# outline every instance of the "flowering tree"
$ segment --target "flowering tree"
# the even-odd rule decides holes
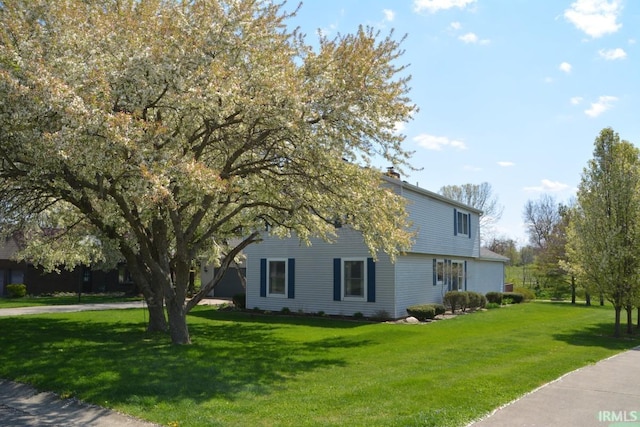
[[[204,0],[191,2],[160,0],[1,0],[0,11],[0,213],[5,229],[19,228],[30,235],[24,256],[51,268],[60,264],[106,262],[116,254],[125,260],[151,311],[148,330],[169,330],[173,343],[190,343],[185,314],[219,281],[224,271],[245,246],[257,242],[265,230],[281,236],[295,235],[305,243],[313,236],[332,240],[336,216],[362,233],[372,253],[382,249],[393,256],[411,243],[402,199],[380,186],[380,172],[370,164],[374,156],[398,167],[408,167],[408,153],[401,148],[403,137],[394,131],[396,123],[408,120],[415,108],[408,98],[408,77],[397,62],[402,52],[391,34],[384,38],[369,28],[331,39],[321,36],[316,49],[307,44],[303,35],[285,26],[290,14],[271,2],[255,0]],[[191,264],[202,258],[220,265],[216,279],[188,301],[186,295]],[[43,233],[55,227],[60,233]]]
[[[615,310],[614,335],[621,336],[621,312],[624,307],[627,311],[627,332],[632,333],[631,309],[637,304],[640,287],[640,259],[638,255],[640,247],[640,151],[628,141],[620,140],[619,135],[610,128],[602,129],[595,141],[593,158],[585,169],[578,189],[577,206],[572,214],[568,234],[567,251],[569,262],[569,271],[579,277],[585,284],[588,289],[595,289],[611,302]]]

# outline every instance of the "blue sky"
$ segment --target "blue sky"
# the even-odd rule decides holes
[[[385,34],[393,28],[398,38],[406,34],[404,62],[410,64],[412,99],[420,109],[412,121],[404,126],[405,149],[416,151],[411,164],[422,169],[402,178],[436,193],[444,185],[489,182],[504,208],[503,216],[497,227],[497,234],[527,243],[522,213],[526,200],[537,200],[545,193],[564,203],[574,196],[584,167],[592,156],[594,141],[602,128],[611,127],[625,140],[640,145],[640,0],[307,0],[290,24],[300,26],[312,44],[318,30],[330,37],[355,31],[359,24],[374,26]]]

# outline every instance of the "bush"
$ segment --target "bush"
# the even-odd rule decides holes
[[[494,303],[499,305],[503,304],[502,303],[503,294],[500,292],[488,292],[486,295],[486,299],[488,303]]]
[[[491,309],[500,308],[501,306],[500,304],[491,302],[489,303],[487,303],[486,307],[487,309]]]
[[[469,301],[468,306],[470,308],[484,308],[487,302],[487,301],[485,296],[481,294],[476,292],[468,291],[467,293],[469,297]]]
[[[363,319],[364,317],[363,313],[361,312],[357,312],[353,314],[353,317],[356,319]]]
[[[6,286],[7,291],[10,298],[21,298],[27,295],[27,289],[25,284],[10,284]]]
[[[513,292],[521,294],[524,296],[524,300],[527,301],[535,300],[536,297],[535,292],[530,289],[521,287],[516,287]]]
[[[514,304],[518,304],[523,302],[524,300],[524,295],[520,293],[514,292],[507,292],[503,293],[503,298],[506,299],[510,299]]]
[[[241,309],[245,309],[246,307],[246,294],[242,293],[238,294],[237,294],[232,297],[232,301],[235,307]]]
[[[432,304],[435,309],[435,312],[436,316],[445,314],[446,310],[445,306],[442,304]]]
[[[290,314],[291,312],[291,310],[287,307],[283,307],[281,310],[281,314]]]
[[[421,321],[424,321],[434,319],[436,315],[436,307],[432,304],[422,304],[420,305],[414,305],[409,307],[408,306],[406,310],[409,315],[412,316]]]
[[[467,292],[461,291],[448,291],[444,296],[443,302],[446,307],[450,308],[452,314],[454,314],[456,309],[460,308],[464,311],[469,303],[469,296]]]

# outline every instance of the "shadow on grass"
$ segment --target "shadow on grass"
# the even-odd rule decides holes
[[[139,403],[145,405],[189,399],[197,402],[214,398],[234,400],[246,392],[264,394],[280,387],[300,373],[312,370],[344,366],[347,362],[331,349],[354,348],[369,344],[366,340],[335,335],[319,329],[320,335],[311,333],[302,340],[291,339],[281,330],[294,323],[272,318],[249,318],[200,309],[190,317],[189,326],[194,343],[188,346],[173,346],[165,335],[152,335],[145,333],[140,310],[118,310],[118,312],[101,312],[73,316],[73,320],[58,315],[0,318],[0,345],[4,362],[0,366],[0,377],[27,383],[68,396],[72,395],[98,404]]]
[[[614,330],[614,326],[613,322],[602,322],[593,325],[585,326],[583,328],[567,332],[553,334],[554,339],[565,342],[571,345],[589,347],[600,347],[615,350],[624,350],[640,345],[640,332],[634,327],[634,334],[626,334],[626,325],[622,325],[622,335],[618,338],[613,336]]]

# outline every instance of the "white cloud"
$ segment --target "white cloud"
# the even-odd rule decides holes
[[[399,121],[394,124],[394,131],[399,134],[402,134],[404,131],[406,127],[406,122]]]
[[[465,34],[458,37],[458,39],[464,42],[464,43],[473,44],[488,44],[490,41],[487,39],[479,39],[477,35],[474,33],[470,32]]]
[[[593,38],[597,38],[609,33],[616,33],[623,25],[616,22],[622,8],[618,0],[606,1],[608,0],[578,0],[571,4],[570,8],[565,10],[564,17],[579,29]]]
[[[395,16],[395,12],[392,10],[388,9],[384,9],[383,11],[384,17],[385,15],[385,20],[390,22],[394,20]]]
[[[567,62],[563,62],[559,65],[559,69],[564,72],[566,73],[570,73],[572,69],[572,65]]]
[[[594,118],[600,115],[613,107],[612,103],[618,100],[618,98],[614,96],[600,96],[596,102],[592,103],[590,108],[584,111],[590,117]]]
[[[464,168],[463,169],[467,171],[476,172],[482,171],[483,169],[479,167],[470,165],[466,165],[462,167]]]
[[[556,181],[552,181],[548,179],[541,179],[541,186],[525,187],[524,189],[525,191],[542,192],[557,192],[565,190],[571,187],[567,184]]]
[[[451,8],[456,7],[463,9],[472,4],[476,2],[476,0],[414,0],[414,10],[417,12],[427,11],[431,13],[434,13],[440,10],[446,10]]]
[[[510,167],[515,166],[515,163],[510,161],[498,161],[497,164],[502,167]]]
[[[461,23],[456,21],[457,22],[451,22],[450,24],[450,28],[454,30],[458,30],[462,28],[462,27]]]
[[[570,102],[572,105],[576,105],[580,104],[583,100],[583,97],[577,96],[570,98]]]
[[[627,55],[625,51],[621,48],[615,48],[617,49],[613,49],[605,50],[603,49],[599,50],[599,55],[606,60],[611,60],[622,59],[626,58]]]
[[[443,136],[437,136],[425,134],[421,134],[413,138],[414,141],[416,141],[418,145],[429,150],[442,151],[444,147],[450,147],[454,148],[458,150],[464,150],[467,148],[465,143],[459,140],[451,139],[447,137]]]

